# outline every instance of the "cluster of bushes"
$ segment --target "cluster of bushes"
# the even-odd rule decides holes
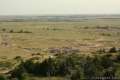
[[[113,29],[120,29],[120,27],[116,26],[106,25],[103,26],[98,25],[91,27],[87,26],[81,27],[84,29],[102,29],[106,30]]]
[[[16,32],[17,31],[11,30],[10,29],[9,33],[31,33],[33,32],[21,30]]]
[[[97,52],[97,53],[102,54],[104,54],[109,53],[107,54],[112,53],[120,53],[120,48],[112,47],[108,49],[107,50],[103,48],[104,49],[99,49]],[[95,53],[96,53],[96,52],[95,51]]]
[[[0,80],[8,80],[6,76],[4,75],[0,75]]]
[[[17,31],[12,30],[14,29],[9,30],[9,31],[4,28],[2,30],[3,32],[12,33],[33,33],[30,31],[23,30]]]
[[[111,27],[109,26],[97,26],[94,28],[99,29],[107,29],[107,30]]]
[[[53,58],[49,58],[45,60],[42,62],[39,61],[38,58],[32,58],[26,61],[22,61],[20,65],[15,68],[15,69],[10,72],[11,76],[11,78],[18,78],[20,80],[24,80],[28,74],[34,75],[37,76],[47,77],[54,76],[59,76],[67,78],[69,80],[80,80],[84,79],[89,80],[111,80],[120,79],[120,56],[119,52],[117,56],[113,58],[112,54],[99,55],[97,54],[93,56],[85,56],[78,54],[72,54],[72,53],[68,55],[63,54],[57,55],[57,56]]]
[[[111,49],[110,47],[109,53],[113,53],[120,52],[120,47],[118,50],[116,47],[112,47]]]
[[[112,36],[112,34],[108,33],[102,33],[99,35],[106,36]]]
[[[81,51],[79,49],[70,47],[64,47],[60,48],[49,48],[48,51],[50,53],[60,54],[61,52],[61,54],[74,53],[79,53]]]
[[[94,27],[90,27],[86,26],[82,28],[87,29],[103,29],[107,30],[111,28],[112,27],[108,25],[104,26],[100,26],[98,25]]]
[[[64,29],[56,28],[50,28],[46,27],[48,28],[43,28],[43,30],[50,30],[55,31],[62,30]]]

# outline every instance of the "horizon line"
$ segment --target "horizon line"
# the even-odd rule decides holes
[[[104,14],[93,14],[95,13],[91,14],[92,13],[88,14],[0,14],[0,16],[71,16],[84,15],[120,15],[120,13],[116,13]]]

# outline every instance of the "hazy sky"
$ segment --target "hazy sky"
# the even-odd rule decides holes
[[[33,15],[38,15],[55,14],[119,14],[120,12],[120,0],[0,0],[0,15],[28,15],[26,14]]]

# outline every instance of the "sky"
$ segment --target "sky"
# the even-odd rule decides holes
[[[120,14],[120,0],[0,0],[0,15],[53,15],[57,14],[55,15],[62,14]]]

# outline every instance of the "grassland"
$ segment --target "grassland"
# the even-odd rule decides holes
[[[66,21],[60,22],[49,22],[31,21],[7,21],[1,21],[0,24],[0,61],[2,66],[0,66],[1,72],[1,73],[7,70],[8,66],[10,68],[12,67],[10,66],[16,63],[13,59],[14,58],[17,56],[20,56],[26,59],[32,57],[30,56],[36,53],[40,53],[42,56],[42,58],[46,58],[50,56],[47,55],[51,55],[53,54],[49,54],[48,49],[51,48],[55,48],[70,47],[74,48],[79,49],[81,53],[86,54],[90,54],[90,53],[100,49],[103,48],[108,49],[112,47],[115,47],[120,48],[120,19],[100,19],[98,20],[88,20],[76,22],[64,22]],[[8,63],[11,62],[10,65],[7,65],[5,63],[9,64]]]
[[[45,50],[52,47],[73,47],[81,49],[79,50],[81,51],[90,52],[100,48],[107,48],[115,46],[116,47],[120,47],[120,43],[119,45],[120,39],[120,20],[92,20],[94,21],[90,21],[72,22],[0,22],[0,36],[1,34],[0,41],[1,43],[5,41],[7,42],[8,46],[0,45],[0,57],[2,57],[4,56],[8,58],[12,58],[16,56],[27,56],[35,52],[40,52],[40,49],[44,50]],[[30,33],[19,32],[22,31],[29,31]],[[34,48],[30,50],[23,49],[26,48]],[[12,32],[9,31],[13,30],[12,31]],[[38,47],[39,49],[37,49]]]

